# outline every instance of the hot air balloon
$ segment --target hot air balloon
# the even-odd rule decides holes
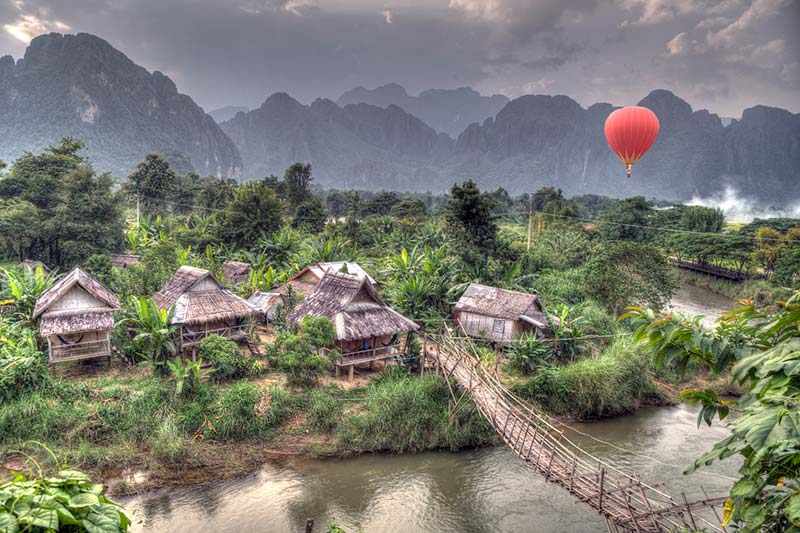
[[[605,123],[604,131],[608,144],[620,159],[627,169],[627,177],[631,177],[631,168],[651,147],[659,132],[659,122],[657,116],[649,109],[638,106],[632,106],[619,109],[610,114]]]

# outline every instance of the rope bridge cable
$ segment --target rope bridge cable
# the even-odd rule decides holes
[[[582,501],[600,512],[609,522],[626,531],[664,532],[682,528],[697,529],[695,523],[704,523],[711,531],[726,531],[722,527],[694,511],[721,504],[725,498],[707,499],[692,503],[676,501],[665,491],[645,483],[614,465],[589,453],[570,440],[554,423],[551,419],[515,397],[475,359],[459,340],[443,334],[436,338],[435,357],[447,377],[453,377],[472,398],[475,405],[514,453],[538,470],[549,481],[559,484]]]

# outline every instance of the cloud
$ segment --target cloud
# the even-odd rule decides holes
[[[787,0],[753,0],[749,7],[733,22],[716,32],[709,32],[706,39],[709,46],[716,48],[720,48],[730,46],[735,42],[744,36],[748,36],[748,30],[759,21],[774,15],[787,3]]]
[[[645,26],[658,24],[670,21],[679,16],[697,12],[704,8],[703,3],[697,0],[621,0],[620,3],[624,8],[630,11],[642,11],[638,19],[632,20],[626,19],[621,24],[622,27],[633,26]]]
[[[60,20],[48,18],[49,10],[45,8],[35,9],[30,9],[23,0],[15,0],[14,7],[18,12],[16,19],[12,22],[3,25],[4,30],[18,40],[26,44],[30,42],[36,35],[53,31],[67,31],[71,28],[65,23]]]
[[[730,18],[723,16],[718,16],[702,20],[696,24],[695,29],[703,31],[721,27],[730,24],[731,20]]]
[[[668,55],[675,56],[684,55],[688,50],[690,46],[688,32],[681,32],[668,42],[666,46],[667,46]]]
[[[382,12],[385,21],[388,25],[393,23],[393,13],[390,9],[386,9]]]
[[[243,0],[239,5],[239,9],[247,13],[257,15],[267,12],[274,12],[278,13],[283,12],[291,14],[295,16],[303,16],[310,12],[316,11],[320,8],[315,1],[309,0]]]

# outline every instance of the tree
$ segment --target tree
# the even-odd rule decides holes
[[[680,226],[685,229],[692,231],[712,233],[717,233],[723,230],[725,220],[724,213],[720,208],[714,208],[699,206],[689,206],[684,208],[680,222]]]
[[[753,258],[754,262],[763,267],[766,271],[771,272],[774,270],[776,264],[782,253],[786,251],[788,247],[783,235],[777,230],[767,227],[762,227],[755,231]]]
[[[126,184],[126,189],[131,198],[139,200],[142,214],[153,217],[160,215],[165,215],[170,212],[169,205],[170,200],[178,189],[178,176],[172,169],[169,162],[157,153],[149,153],[144,161],[139,163],[133,173],[128,176]]]
[[[619,242],[606,247],[602,252],[587,263],[584,287],[586,294],[609,306],[616,317],[619,309],[628,305],[643,305],[659,309],[669,302],[675,288],[666,258],[660,250],[654,246],[630,242]]]
[[[796,245],[788,251],[782,254],[776,262],[773,274],[770,280],[775,284],[796,289],[800,287],[800,245]]]
[[[400,201],[391,207],[390,215],[401,220],[414,223],[424,221],[428,216],[426,204],[421,200],[413,198],[407,198]]]
[[[251,181],[241,185],[236,189],[233,200],[221,214],[220,227],[220,235],[223,240],[243,247],[248,247],[253,245],[262,233],[271,233],[280,227],[281,221],[282,203],[265,181]]]
[[[479,189],[473,181],[469,180],[460,185],[454,184],[451,190],[451,195],[445,210],[446,227],[448,234],[457,247],[460,255],[468,264],[483,265],[487,264],[487,257],[495,252],[498,247],[498,228],[492,213],[493,201],[486,195],[481,193]]]
[[[13,257],[17,260],[22,260],[30,255],[31,248],[41,231],[41,223],[39,210],[30,202],[18,199],[0,200],[0,248],[13,252]]]
[[[285,197],[291,206],[297,206],[311,198],[310,185],[313,179],[311,173],[311,164],[294,163],[286,169],[284,176],[283,184]]]
[[[52,221],[57,242],[56,254],[53,258],[58,265],[71,265],[79,263],[92,255],[117,250],[122,245],[123,239],[124,221],[120,197],[112,192],[113,180],[108,173],[97,177],[89,167],[81,166],[63,178],[60,192],[61,202],[53,211]]]
[[[364,211],[364,215],[385,215],[389,213],[393,206],[400,202],[400,198],[396,192],[389,192],[381,191],[365,204]]]
[[[700,317],[688,318],[678,313],[664,315],[640,308],[631,308],[625,316],[637,321],[636,339],[654,351],[656,366],[668,364],[684,370],[691,364],[707,368],[716,375],[729,373],[747,392],[738,399],[721,399],[713,391],[686,390],[681,395],[681,399],[702,405],[698,418],[698,427],[704,422],[710,426],[716,417],[723,420],[735,409],[740,415],[730,423],[731,434],[694,462],[689,473],[717,461],[737,455],[743,460],[739,480],[733,484],[722,521],[724,526],[733,521],[745,532],[771,532],[794,531],[800,528],[800,440],[800,374],[797,369],[800,358],[800,295],[796,294],[771,315],[749,304],[723,315],[713,330],[703,327]]]
[[[601,223],[601,234],[605,240],[623,240],[643,242],[649,242],[652,238],[652,232],[648,228],[655,217],[656,212],[651,204],[642,195],[622,200],[616,204],[614,208],[601,214],[600,219],[609,223]]]
[[[316,234],[322,232],[325,226],[327,219],[327,213],[324,208],[321,201],[318,197],[313,196],[296,207],[291,227],[300,228],[308,232]]]
[[[340,191],[333,191],[325,196],[325,204],[329,214],[333,219],[338,219],[346,215],[350,205],[350,199],[348,193]]]
[[[121,240],[122,215],[119,197],[110,191],[114,181],[107,175],[97,177],[86,160],[77,155],[83,144],[66,137],[60,145],[50,147],[48,151],[37,155],[26,153],[15,161],[7,175],[0,178],[0,196],[8,207],[0,216],[0,240],[12,238],[12,232],[18,232],[19,238],[11,249],[18,254],[24,252],[29,258],[43,260],[46,264],[61,266],[81,261],[93,253],[112,250]]]

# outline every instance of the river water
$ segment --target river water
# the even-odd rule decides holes
[[[411,455],[369,455],[347,460],[290,459],[280,464],[268,464],[252,475],[207,485],[179,487],[122,500],[135,522],[132,531],[173,532],[302,532],[307,518],[313,517],[320,532],[330,519],[349,531],[414,533],[433,532],[590,532],[606,530],[604,521],[586,505],[581,504],[560,487],[547,482],[504,447],[457,452],[435,452]],[[739,465],[735,458],[686,477],[681,470],[728,433],[722,425],[696,428],[697,409],[682,405],[673,407],[645,408],[633,415],[586,424],[573,424],[568,436],[587,451],[652,484],[663,482],[668,491],[676,496],[685,491],[688,500],[704,498],[704,489],[711,497],[726,494]],[[692,287],[680,290],[673,306],[685,312],[716,316],[731,303]]]

